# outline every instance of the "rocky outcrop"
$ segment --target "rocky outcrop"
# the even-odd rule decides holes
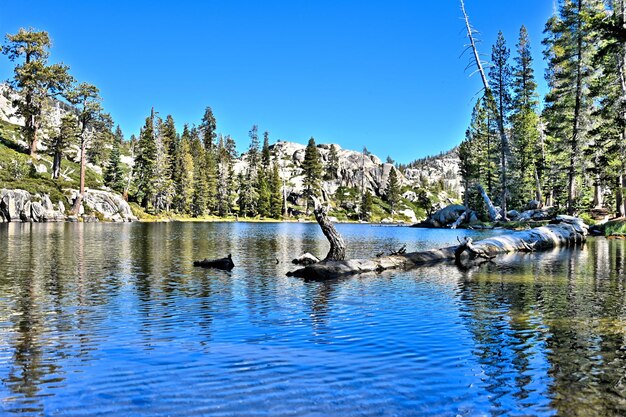
[[[408,182],[416,186],[425,187],[431,186],[438,183],[442,185],[444,189],[449,190],[449,196],[455,199],[461,200],[464,189],[462,183],[462,179],[459,173],[460,160],[458,156],[458,150],[455,148],[447,152],[436,156],[427,157],[417,160],[411,163],[403,172]]]
[[[129,205],[120,195],[105,191],[87,189],[83,199],[83,205],[89,209],[89,211],[101,214],[104,220],[115,222],[134,221],[139,220],[133,214]],[[78,197],[78,190],[71,190],[70,202]]]
[[[0,222],[52,222],[65,220],[64,206],[61,201],[55,208],[48,196],[32,195],[28,191],[16,189],[17,190],[0,189]]]
[[[78,220],[65,215],[66,203],[70,205],[79,192],[70,189],[69,198],[66,202],[60,201],[54,204],[48,195],[31,194],[27,191],[18,189],[11,190],[7,189],[0,189],[0,222],[46,222],[73,221]],[[83,221],[97,221],[99,217],[93,214],[98,213],[104,219],[110,221],[133,221],[138,219],[133,215],[127,202],[123,200],[121,196],[108,192],[96,190],[87,190],[82,204],[88,207],[92,214],[83,216]],[[80,213],[84,215],[84,208]]]

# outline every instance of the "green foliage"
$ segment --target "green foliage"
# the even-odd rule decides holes
[[[626,236],[626,220],[622,219],[607,222],[604,226],[604,230],[605,236]]]
[[[329,154],[327,171],[326,172],[325,179],[329,180],[333,180],[337,179],[338,175],[339,167],[339,158],[337,149],[335,145],[331,143]]]
[[[25,122],[23,133],[30,146],[30,155],[35,156],[37,149],[37,140],[43,125],[43,115],[44,109],[49,99],[65,92],[74,79],[68,74],[69,68],[62,64],[56,64],[48,65],[49,50],[51,43],[48,32],[28,30],[22,28],[14,35],[6,35],[7,43],[3,46],[2,51],[12,61],[22,61],[14,67],[14,77],[9,83],[19,97],[11,102],[15,106],[17,115],[22,116]]]
[[[304,160],[302,165],[304,177],[303,183],[304,189],[304,195],[307,201],[307,211],[309,206],[309,201],[311,197],[318,197],[321,191],[321,187],[320,182],[322,178],[322,167],[321,158],[315,142],[315,138],[311,137],[308,142],[305,152]]]
[[[282,182],[279,173],[278,163],[275,160],[272,167],[271,186],[270,209],[271,217],[277,219],[282,217],[283,209],[283,205]]]
[[[120,149],[120,145],[118,141],[114,141],[108,164],[105,170],[104,183],[113,190],[121,193],[125,190],[126,182],[124,175],[124,172],[121,161]]]
[[[366,191],[363,195],[362,197],[361,208],[361,215],[362,219],[366,221],[370,221],[372,216],[373,204],[373,198],[370,192]]]
[[[137,190],[136,198],[144,209],[147,208],[152,201],[155,191],[154,187],[157,153],[155,139],[154,114],[146,118],[145,124],[140,133],[136,148],[134,175],[134,179]]]
[[[396,209],[401,197],[400,185],[395,167],[390,170],[386,191],[385,196],[387,201],[390,205],[392,211]]]

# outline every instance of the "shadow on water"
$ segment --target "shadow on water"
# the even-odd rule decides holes
[[[290,260],[306,251],[323,257],[328,245],[315,225],[297,224],[22,224],[0,225],[0,399],[0,413],[22,415],[243,415],[253,413],[264,415],[516,415],[617,416],[626,414],[626,324],[625,241],[590,240],[583,249],[499,257],[497,262],[463,272],[450,265],[361,276],[325,282],[309,282],[284,276],[293,266]],[[457,234],[464,232],[340,225],[353,257],[364,257],[406,244],[409,251],[454,244]],[[232,253],[236,267],[231,273],[192,267],[193,259],[220,257]]]

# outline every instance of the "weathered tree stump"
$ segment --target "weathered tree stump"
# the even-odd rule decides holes
[[[343,261],[345,258],[345,244],[343,238],[337,231],[333,223],[329,220],[327,215],[328,211],[328,207],[322,205],[318,198],[312,197],[315,205],[314,213],[316,220],[321,228],[323,233],[330,243],[330,249],[324,261]]]

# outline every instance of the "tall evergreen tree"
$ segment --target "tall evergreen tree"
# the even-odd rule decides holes
[[[48,32],[20,29],[15,35],[6,35],[6,43],[2,48],[2,52],[12,61],[23,60],[14,67],[14,78],[10,81],[10,85],[17,94],[17,98],[11,102],[16,109],[16,113],[24,119],[23,131],[30,148],[30,155],[35,158],[44,120],[44,109],[49,99],[63,94],[70,89],[73,79],[68,73],[69,68],[62,64],[48,64],[49,50],[51,43]]]
[[[550,90],[546,97],[545,117],[548,122],[548,133],[557,140],[552,143],[556,146],[551,150],[565,167],[567,187],[566,205],[568,213],[573,214],[577,207],[577,181],[582,169],[580,157],[584,146],[589,125],[588,124],[592,103],[589,99],[588,89],[593,71],[590,62],[595,49],[593,31],[585,16],[592,14],[596,0],[565,0],[561,5],[558,16],[551,17],[546,26],[544,43],[546,49],[544,54],[548,63],[547,79]]]
[[[258,128],[255,124],[249,132],[250,144],[247,154],[247,158],[248,166],[245,175],[239,180],[239,203],[240,211],[246,216],[257,216],[259,207],[258,175],[259,150]]]
[[[392,215],[400,201],[401,193],[400,185],[396,170],[394,167],[390,171],[387,185],[386,194],[386,198],[389,203],[391,208]]]
[[[282,181],[279,174],[279,169],[277,161],[275,160],[272,166],[271,185],[270,213],[271,217],[277,219],[281,218],[283,210]]]
[[[76,86],[66,93],[66,97],[69,102],[76,107],[79,130],[78,137],[80,144],[80,186],[79,195],[74,202],[71,213],[75,215],[78,213],[84,197],[85,187],[86,163],[87,146],[92,136],[94,131],[98,131],[102,121],[110,117],[103,113],[99,91],[96,86],[86,83],[81,83]]]
[[[216,131],[216,120],[213,113],[211,107],[206,107],[202,120],[200,127],[200,132],[205,150],[209,152],[212,152],[215,145],[215,141],[217,136]]]
[[[496,44],[493,46],[491,55],[492,65],[489,72],[490,84],[490,88],[486,93],[488,99],[493,99],[495,107],[497,110],[497,124],[501,132],[500,155],[501,181],[501,189],[500,202],[502,209],[502,217],[506,219],[507,205],[509,196],[508,183],[508,172],[509,146],[506,131],[511,104],[510,88],[511,86],[511,69],[508,62],[510,53],[502,32],[499,32]]]
[[[307,214],[309,209],[309,201],[313,196],[318,197],[321,191],[322,167],[321,158],[315,142],[315,138],[311,137],[308,142],[305,152],[304,160],[302,164],[304,177],[303,181],[304,191],[304,196],[306,200],[306,208]]]
[[[112,148],[107,166],[105,172],[104,179],[104,183],[113,190],[123,194],[126,183],[124,176],[124,172],[122,167],[120,149],[120,141],[114,140]]]
[[[76,117],[73,113],[68,113],[61,118],[61,122],[58,128],[54,130],[45,144],[49,152],[53,158],[52,177],[55,179],[59,178],[61,171],[61,165],[64,154],[71,145],[75,145],[78,141],[79,131],[78,121]]]
[[[136,148],[135,165],[134,169],[135,183],[137,191],[137,199],[144,208],[148,208],[153,202],[155,194],[155,187],[157,156],[157,149],[155,137],[155,119],[154,112],[152,109],[151,116],[147,117],[143,128],[141,129]]]
[[[534,198],[541,202],[542,198],[541,178],[543,171],[543,162],[539,147],[539,118],[536,112],[538,102],[536,90],[537,86],[534,76],[530,46],[530,42],[526,28],[522,26],[520,31],[512,83],[514,93],[512,109],[513,110],[512,119],[513,170],[512,177],[516,184],[512,197],[514,203],[518,208],[523,207],[524,203]]]
[[[337,147],[333,144],[331,144],[329,152],[328,163],[328,167],[326,175],[326,179],[333,180],[338,179],[339,165],[339,159]]]

